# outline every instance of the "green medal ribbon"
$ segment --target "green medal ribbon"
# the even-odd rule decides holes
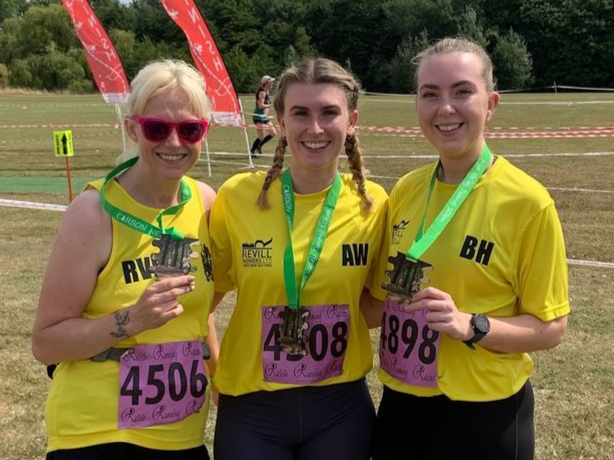
[[[340,193],[342,181],[339,172],[335,177],[319,216],[301,280],[300,291],[297,287],[294,258],[291,235],[293,228],[295,206],[294,193],[290,171],[287,169],[282,176],[282,199],[288,227],[288,242],[284,255],[284,276],[285,286],[288,298],[288,306],[294,310],[298,310],[300,303],[300,295],[315,269],[320,257],[335,207]]]
[[[444,207],[425,233],[424,228],[428,207],[434,187],[438,172],[441,166],[441,162],[439,162],[431,178],[429,190],[426,203],[426,207],[414,241],[406,255],[409,260],[418,261],[422,255],[435,241],[447,226],[463,203],[469,195],[480,178],[490,163],[493,156],[488,146],[484,144],[481,155],[466,175]]]
[[[163,210],[156,217],[159,227],[156,226],[114,206],[106,200],[104,191],[108,183],[118,175],[131,167],[138,161],[138,156],[128,160],[118,166],[107,175],[100,190],[100,196],[105,210],[117,221],[133,229],[156,239],[160,239],[162,235],[169,234],[173,240],[180,240],[185,237],[180,231],[172,227],[167,229],[164,228],[162,217],[165,215],[172,215],[177,213],[189,200],[192,196],[189,187],[186,182],[182,179],[180,183],[180,203]]]

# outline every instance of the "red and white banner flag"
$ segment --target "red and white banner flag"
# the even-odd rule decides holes
[[[218,123],[222,124],[239,126],[243,124],[241,116],[241,110],[238,99],[231,80],[214,40],[200,12],[192,0],[159,0],[169,15],[185,34],[189,44],[192,57],[198,69],[205,79],[208,95],[212,103],[214,120]]]
[[[97,85],[103,97],[107,103],[122,103],[126,101],[130,92],[130,88],[120,59],[114,46],[97,17],[86,0],[61,0],[70,17],[85,51],[87,60]]]

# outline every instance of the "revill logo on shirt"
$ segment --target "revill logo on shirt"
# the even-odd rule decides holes
[[[400,244],[402,238],[407,228],[409,221],[402,220],[402,221],[396,224],[393,224],[393,227],[391,241],[392,244]]]
[[[269,241],[257,240],[253,243],[242,243],[242,258],[244,267],[272,267],[272,243],[273,239],[272,237]]]

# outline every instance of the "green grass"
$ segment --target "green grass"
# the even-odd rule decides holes
[[[573,311],[566,339],[557,349],[533,354],[536,365],[533,379],[536,395],[537,460],[614,459],[614,367],[611,363],[614,346],[614,270],[608,268],[570,267],[570,294]],[[42,276],[62,213],[56,212],[0,207],[0,277],[3,299],[0,305],[0,358],[3,364],[0,392],[0,460],[42,459],[46,442],[43,412],[49,382],[42,367],[30,354],[30,337]],[[66,204],[65,160],[53,158],[52,124],[72,126],[75,155],[70,161],[75,184],[107,174],[123,147],[114,107],[105,104],[100,97],[45,94],[24,95],[0,93],[0,198]],[[570,189],[614,191],[614,156],[538,156],[534,154],[613,152],[614,137],[565,139],[494,139],[488,142],[494,152],[505,156],[550,188],[562,220],[569,258],[614,262],[614,193],[579,192]],[[614,126],[614,94],[573,94],[505,94],[493,121],[492,131],[522,130],[556,130],[562,127]],[[363,131],[359,133],[367,168],[388,191],[398,177],[430,160],[413,158],[434,153],[424,139]],[[364,126],[417,126],[413,97],[384,95],[362,98],[360,123]],[[212,153],[212,177],[208,177],[205,161],[198,164],[192,175],[217,187],[248,164],[245,154],[223,156]],[[208,139],[211,152],[246,152],[245,140],[240,129],[213,127]],[[233,306],[231,296],[218,309],[217,318],[222,336]],[[379,401],[382,387],[373,372],[367,377],[375,402]],[[212,408],[205,440],[210,447],[216,408]],[[242,105],[249,111],[253,105],[252,96],[244,96]],[[268,166],[271,156],[256,159],[258,166]],[[33,127],[4,128],[8,125],[37,125]],[[51,189],[42,189],[41,183],[55,184]],[[273,146],[266,145],[265,151],[272,154]],[[374,351],[378,333],[373,330]]]

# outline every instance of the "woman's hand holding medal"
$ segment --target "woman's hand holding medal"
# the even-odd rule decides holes
[[[409,300],[405,299],[403,302],[405,311],[410,312],[423,310],[424,317],[430,329],[438,332],[445,333],[451,338],[457,340],[467,340],[473,336],[471,325],[471,314],[460,312],[451,296],[447,293],[432,287],[428,287],[419,291]]]
[[[183,312],[183,306],[179,303],[178,298],[182,295],[186,294],[194,290],[194,282],[195,278],[191,275],[184,275],[182,276],[165,278],[150,285],[143,293],[135,305],[128,309],[130,326],[126,326],[132,329],[129,335],[134,335],[145,330],[158,328],[179,315]]]

